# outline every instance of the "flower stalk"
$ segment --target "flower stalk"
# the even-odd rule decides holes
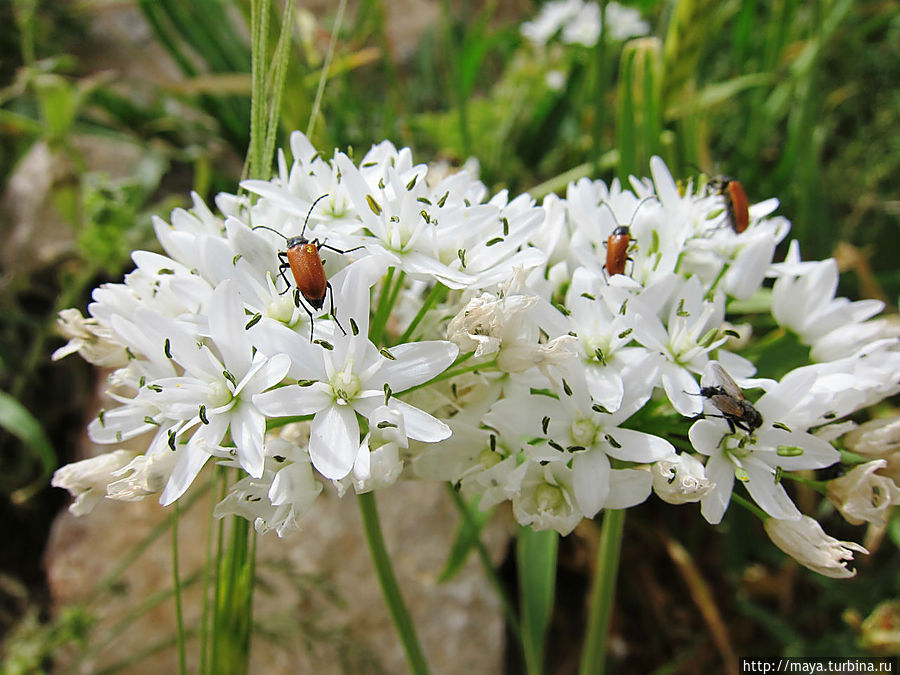
[[[395,627],[403,645],[411,672],[415,675],[426,675],[429,670],[415,630],[415,626],[404,601],[382,533],[374,493],[368,492],[358,495],[357,499],[363,522],[363,526],[376,574],[387,606]]]
[[[582,653],[582,658],[579,671],[580,675],[601,675],[605,672],[610,626],[625,518],[625,509],[611,509],[604,512],[593,583],[590,600],[588,622]]]

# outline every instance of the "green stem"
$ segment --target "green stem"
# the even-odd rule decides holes
[[[480,536],[475,535],[474,544],[484,570],[500,602],[506,621],[518,644],[522,646],[522,637],[519,619],[493,564]],[[465,501],[451,483],[444,483],[449,495],[469,528],[474,532],[479,532],[479,526],[474,520]]]
[[[527,675],[543,675],[545,671],[546,648],[548,633],[554,612],[559,534],[552,530],[535,531],[528,527],[519,525],[516,541],[516,561],[518,576],[519,602],[525,664]]]
[[[268,31],[270,0],[253,0],[251,4],[251,47],[252,51],[251,70],[251,119],[250,140],[247,161],[247,172],[250,178],[266,178],[268,171],[263,165],[263,161],[266,133],[265,123],[266,117],[266,87]]]
[[[215,520],[214,513],[217,500],[213,499],[210,503],[210,507],[206,540],[206,547],[202,589],[202,603],[200,633],[200,664],[197,672],[202,674],[207,672],[207,663],[210,645],[210,597],[212,578],[213,555],[212,544]],[[217,478],[212,474],[207,487],[211,488]]]
[[[379,521],[374,494],[370,492],[358,495],[358,501],[366,537],[372,559],[387,606],[405,651],[410,669],[415,675],[428,673],[428,667],[419,643],[413,622],[406,606],[387,551]]]
[[[178,649],[179,673],[185,675],[187,671],[186,667],[185,634],[183,620],[181,585],[179,565],[178,538],[178,525],[180,514],[179,502],[176,499],[172,523],[173,591]]]
[[[391,286],[395,270],[395,267],[390,267],[385,276],[382,285],[378,303],[371,322],[370,329],[370,339],[374,344],[379,344],[381,339],[390,310],[389,300],[391,293]]]
[[[465,373],[479,370],[492,369],[496,367],[496,360],[479,363],[474,365],[453,370],[448,370],[425,382],[408,388],[399,393],[408,393],[420,388],[429,386],[433,384]],[[458,364],[466,360],[474,354],[470,352],[458,358],[455,363]]]
[[[331,64],[333,59],[335,46],[340,28],[343,21],[343,17],[346,7],[346,0],[341,0],[337,10],[330,40],[324,61],[306,132],[306,136],[311,139],[319,112]]]
[[[256,570],[257,538],[257,531],[253,528],[248,528],[249,534],[249,547],[248,574],[246,595],[245,620],[243,626],[246,633],[242,636],[247,647],[244,652],[243,673],[249,673],[250,649],[253,626],[253,603],[255,592]]]
[[[622,509],[609,509],[604,512],[594,580],[591,596],[587,629],[582,654],[582,658],[579,671],[580,675],[602,675],[605,669],[605,662],[609,638],[609,628],[612,612],[623,531],[626,511]]]
[[[742,496],[736,493],[732,493],[731,498],[732,501],[740,505],[758,517],[763,521],[768,520],[771,516]]]
[[[222,616],[219,610],[220,596],[222,592],[222,586],[225,582],[223,573],[225,556],[225,519],[219,519],[216,532],[215,581],[213,588],[212,617],[212,625],[210,641],[209,670],[204,672],[214,673],[218,661],[217,645],[223,640],[224,628],[222,624]],[[227,469],[221,466],[216,469],[219,481],[219,495],[221,501],[227,493]]]
[[[783,473],[781,477],[806,486],[818,492],[823,495],[826,495],[829,481],[809,479],[799,475],[788,473]]]
[[[281,30],[276,48],[274,61],[272,65],[271,84],[269,94],[269,105],[263,149],[262,161],[264,166],[271,167],[274,155],[274,151],[279,125],[282,98],[290,57],[290,49],[292,45],[294,6],[295,0],[287,0],[283,10]]]
[[[468,114],[468,98],[466,94],[461,70],[463,58],[461,46],[455,35],[455,25],[451,6],[448,0],[443,0],[442,5],[444,24],[446,28],[444,38],[448,56],[447,60],[448,76],[451,81],[448,88],[454,93],[462,152],[464,157],[471,156],[471,136],[469,131]]]
[[[608,74],[606,54],[607,32],[607,22],[605,16],[607,3],[603,0],[600,4],[601,19],[601,31],[592,54],[592,63],[594,71],[593,93],[594,113],[593,138],[594,156],[594,175],[600,175],[603,170],[601,163],[601,158],[603,147],[603,136],[606,119],[606,107],[605,96],[608,83]]]
[[[121,558],[111,572],[96,583],[88,594],[91,604],[101,600],[116,587],[124,573],[132,563],[172,526],[172,522],[175,516],[173,515],[158,524],[139,542],[126,554]],[[208,492],[209,487],[207,484],[188,497],[182,511],[187,511],[197,500]]]
[[[398,340],[399,344],[407,342],[415,329],[423,319],[425,315],[432,307],[445,298],[449,290],[447,287],[440,283],[436,283],[432,288],[425,300],[422,306],[405,331]]]

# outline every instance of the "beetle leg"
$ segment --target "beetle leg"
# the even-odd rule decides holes
[[[299,308],[302,308],[308,315],[310,322],[310,342],[313,342],[314,334],[314,316],[312,312],[305,303],[301,301],[300,293],[299,289],[295,289],[294,296],[295,305]]]
[[[347,335],[346,331],[340,323],[338,318],[336,314],[334,303],[334,294],[333,289],[330,282],[326,282],[326,292],[330,291],[330,315],[341,330],[344,335]]]
[[[344,250],[328,245],[323,242],[321,243],[317,243],[318,249],[326,248],[340,254],[344,254],[365,248],[365,246],[363,245]]]
[[[290,269],[290,265],[288,261],[287,263],[286,257],[282,257],[286,254],[280,252],[278,255],[280,260],[282,261],[278,268],[280,276],[285,282],[286,286],[285,290],[279,293],[279,295],[283,295],[285,293],[290,289],[291,285],[288,279],[285,274],[285,270]]]

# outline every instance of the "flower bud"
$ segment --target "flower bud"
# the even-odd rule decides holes
[[[853,559],[853,551],[869,554],[867,549],[854,542],[840,541],[826,534],[817,521],[807,515],[797,520],[789,520],[770,518],[764,522],[765,530],[775,545],[802,565],[820,574],[833,578],[848,578],[856,575],[856,571],[847,568],[846,563]]]
[[[854,525],[860,525],[867,521],[881,527],[885,527],[887,520],[886,516],[891,505],[900,502],[900,490],[891,478],[874,473],[888,465],[885,459],[878,459],[855,467],[845,475],[829,482],[827,496],[848,522]]]
[[[690,454],[682,453],[673,455],[657,462],[652,465],[653,488],[657,495],[664,501],[671,504],[681,504],[699,501],[711,491],[715,484],[706,478],[704,465],[697,459]]]
[[[113,481],[114,473],[129,463],[136,453],[120,449],[110,453],[104,453],[91,458],[69,464],[60,468],[55,472],[51,482],[52,486],[66,489],[76,498],[69,508],[70,512],[78,516],[90,513],[94,507],[106,494],[108,485]]]

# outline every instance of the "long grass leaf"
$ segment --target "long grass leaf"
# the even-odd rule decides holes
[[[454,501],[462,516],[443,569],[438,577],[438,582],[442,583],[449,580],[458,573],[479,541],[482,530],[493,514],[492,510],[482,511],[467,503],[454,491],[455,496]]]
[[[281,104],[286,76],[290,59],[290,49],[293,34],[294,0],[286,0],[281,23],[281,29],[271,69],[272,73],[268,94],[269,106],[265,141],[263,152],[263,163],[270,167],[272,163],[280,120]]]
[[[21,440],[26,450],[41,468],[41,473],[37,480],[42,486],[55,467],[57,462],[55,452],[40,423],[18,400],[5,392],[0,391],[0,427]],[[28,495],[20,494],[20,498]]]
[[[522,636],[527,670],[530,675],[537,675],[543,672],[546,637],[553,611],[555,591],[556,565],[559,536],[555,531],[534,531],[530,528],[520,527],[518,531],[516,547],[520,594],[520,605]]]

